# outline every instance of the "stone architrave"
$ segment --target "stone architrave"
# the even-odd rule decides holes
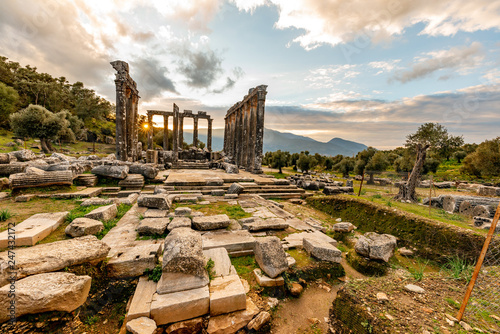
[[[138,102],[140,97],[136,82],[131,77],[129,73],[129,66],[127,62],[117,60],[110,63],[117,72],[115,75],[116,97],[116,156],[117,160],[126,161],[135,161],[141,158],[141,152],[138,152],[138,130],[137,126],[138,116]]]

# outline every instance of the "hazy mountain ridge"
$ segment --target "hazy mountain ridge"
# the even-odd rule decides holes
[[[368,147],[363,144],[339,138],[334,138],[327,142],[320,142],[308,137],[296,135],[291,133],[281,132],[270,129],[265,129],[264,134],[264,152],[280,150],[292,153],[299,153],[302,151],[308,151],[312,154],[317,153],[324,155],[329,155],[333,156],[340,154],[347,156],[352,156]],[[222,150],[223,146],[224,129],[214,129],[212,136],[212,147],[214,151]],[[184,130],[185,141],[189,143],[192,142],[192,132]],[[199,139],[205,143],[207,138],[204,130],[200,130]]]

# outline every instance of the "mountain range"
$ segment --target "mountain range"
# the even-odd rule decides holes
[[[316,153],[333,156],[340,154],[347,156],[352,156],[368,147],[363,144],[338,138],[334,138],[327,142],[321,142],[305,136],[301,136],[290,133],[282,132],[266,128],[264,131],[264,152],[280,150],[292,153],[299,153],[303,151],[308,151],[312,154]],[[212,135],[212,148],[215,152],[223,149],[224,129],[214,129]],[[188,130],[184,130],[184,140],[190,144],[192,141],[192,131]],[[204,129],[200,129],[199,138],[202,142],[206,143],[207,138]]]

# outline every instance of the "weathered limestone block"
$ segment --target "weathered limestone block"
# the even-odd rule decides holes
[[[203,255],[202,244],[202,239],[200,234],[188,228],[176,228],[166,237],[164,246],[163,265],[163,271],[161,279],[158,283],[157,292],[163,294],[203,287],[209,283],[208,275],[205,266],[205,259]]]
[[[18,151],[10,152],[9,154],[15,157],[18,161],[23,162],[34,160],[37,158],[35,153],[33,151],[29,150],[20,150]]]
[[[141,235],[156,235],[154,234],[160,235],[164,234],[167,228],[170,223],[170,218],[165,217],[163,218],[146,218],[142,219],[138,227],[137,228],[137,232]]]
[[[253,272],[255,278],[260,287],[269,287],[284,286],[285,282],[282,276],[279,276],[275,278],[271,278],[266,275],[262,273],[261,269],[256,268]]]
[[[0,164],[9,164],[11,159],[9,154],[5,153],[0,153]]]
[[[341,191],[340,187],[335,187],[327,186],[323,189],[323,193],[326,195],[331,195],[338,194],[342,193],[342,189]]]
[[[129,197],[123,198],[118,198],[118,203],[121,204],[130,205],[134,205],[139,197],[139,194],[135,193],[133,193],[128,196]]]
[[[66,155],[61,153],[55,152],[53,154],[52,152],[51,158],[54,158],[62,162],[67,162],[71,161],[76,160],[76,158],[69,156]]]
[[[2,178],[0,178],[0,191],[7,189],[9,189],[10,186],[9,179],[4,177]]]
[[[303,240],[303,246],[306,251],[314,257],[321,260],[336,263],[340,263],[342,259],[342,255],[341,251],[334,246],[326,242],[306,237]]]
[[[333,230],[339,232],[346,232],[346,233],[350,232],[355,229],[355,227],[352,223],[346,222],[341,222],[333,225]]]
[[[143,214],[144,218],[162,218],[167,216],[168,212],[168,210],[152,209],[147,209],[145,213]]]
[[[89,198],[82,201],[81,206],[85,206],[104,205],[110,205],[115,203],[115,199],[111,198],[105,199],[106,198],[93,197],[91,198]]]
[[[133,334],[154,334],[156,331],[157,326],[156,325],[155,321],[147,317],[142,317],[127,322],[126,327],[127,331],[132,333]]]
[[[242,193],[244,189],[244,187],[238,183],[234,183],[228,188],[227,193],[228,194],[238,194],[238,195]]]
[[[154,195],[150,194],[143,194],[141,195],[140,195],[137,201],[139,206],[158,209],[165,210],[169,210],[171,203],[169,199],[166,194],[158,194]]]
[[[253,231],[270,230],[284,230],[288,228],[289,224],[285,222],[285,220],[281,218],[269,218],[264,220],[262,219],[256,219],[255,221],[248,223],[244,223],[242,224],[242,228],[246,229],[253,232]]]
[[[257,239],[254,248],[254,252],[256,261],[261,269],[268,275],[272,278],[276,277],[280,274],[288,269],[288,262],[286,258],[286,254],[284,250],[278,237],[264,237]]]
[[[20,248],[16,249],[16,265],[17,279],[32,275],[60,270],[64,268],[88,262],[92,263],[96,263],[104,260],[110,249],[111,248],[102,241],[93,236],[83,237],[37,245],[27,248]],[[0,253],[0,286],[7,284],[7,280],[10,272],[8,264],[9,259],[7,251]]]
[[[207,262],[210,258],[214,263],[213,271],[216,276],[226,276],[230,275],[231,271],[231,266],[232,266],[227,250],[224,248],[221,247],[217,248],[213,248],[208,250],[204,250],[203,253]]]
[[[109,205],[97,208],[84,216],[86,218],[88,218],[103,221],[108,221],[116,217],[117,213],[117,208],[116,204],[113,204]]]
[[[264,311],[261,311],[255,318],[249,322],[247,326],[248,330],[258,331],[259,330],[267,323],[271,320],[271,316],[268,312]]]
[[[98,233],[104,229],[104,226],[102,222],[97,220],[82,217],[74,219],[66,228],[65,233],[73,238],[88,235],[94,235]]]
[[[226,172],[226,173],[231,174],[238,174],[239,172],[239,170],[237,166],[233,164],[225,164],[224,168]]]
[[[192,225],[191,218],[187,217],[174,217],[170,223],[167,228],[170,231],[174,230],[173,229],[182,227],[191,228],[191,223]]]
[[[185,334],[198,333],[202,333],[203,327],[203,319],[204,318],[200,317],[198,318],[192,319],[174,323],[166,328],[165,331],[166,334]]]
[[[137,277],[142,275],[146,269],[153,269],[156,265],[161,244],[149,244],[145,245],[129,247],[122,249],[108,260],[107,266],[108,276],[115,278],[120,278]]]
[[[120,179],[125,179],[127,176],[129,172],[129,167],[125,165],[121,166],[102,165],[94,167],[91,171],[92,173],[93,174],[106,177]]]
[[[154,293],[151,306],[151,318],[159,325],[176,322],[199,317],[208,313],[210,304],[209,291],[208,285],[200,288],[177,292],[164,294]]]
[[[192,209],[188,207],[177,207],[174,212],[175,216],[186,216],[191,215],[192,211]]]
[[[91,276],[77,276],[70,273],[56,272],[54,273],[48,273],[27,277],[16,282],[15,287],[16,300],[15,308],[16,316],[19,317],[26,314],[33,314],[51,311],[61,311],[70,312],[76,309],[86,301],[91,285]],[[0,290],[0,323],[6,322],[9,318],[8,309],[12,300],[9,296],[10,292],[10,285],[5,285]]]
[[[138,283],[136,288],[126,316],[126,320],[127,322],[134,319],[142,317],[150,317],[150,313],[153,294],[156,292],[157,283],[151,280],[149,280],[147,276],[141,276]]]
[[[388,262],[390,258],[393,254],[396,246],[396,237],[388,234],[379,234],[372,232],[367,232],[359,238],[355,246],[355,251],[359,254],[372,259],[378,260],[382,260]]]
[[[209,186],[223,186],[224,182],[225,181],[221,178],[215,177],[211,178],[207,178],[206,181],[206,185]]]
[[[135,189],[139,190],[143,188],[144,184],[144,176],[140,174],[133,174],[129,173],[126,178],[119,181],[118,185],[123,188],[128,189]]]
[[[217,277],[211,281],[209,289],[210,293],[210,315],[214,316],[235,311],[241,310],[246,308],[246,293],[238,275],[229,275],[231,276]]]
[[[16,235],[15,244],[17,246],[32,246],[49,235],[63,223],[69,212],[56,212],[54,213],[44,213],[36,214],[16,225],[15,230],[15,237]],[[9,235],[8,229],[0,233],[0,248],[4,248],[8,247]]]
[[[212,196],[224,196],[225,194],[225,193],[224,189],[215,189],[217,190],[212,190],[211,193]]]
[[[202,235],[203,245],[203,249],[209,249],[213,248],[224,247],[229,253],[238,252],[247,252],[251,254],[253,250],[256,240],[256,238],[251,235],[251,233],[245,230],[227,231],[218,231],[208,232]]]
[[[211,317],[210,318],[209,323],[207,329],[207,334],[231,334],[235,333],[239,330],[247,325],[253,317],[259,313],[259,308],[254,304],[250,298],[246,298],[246,310],[237,311],[227,314]]]
[[[225,214],[221,214],[223,215],[203,216],[193,217],[192,224],[193,228],[198,230],[207,231],[205,230],[224,229],[230,225],[230,218]]]
[[[129,166],[129,173],[134,174],[140,174],[144,176],[145,178],[150,179],[154,179],[158,174],[158,170],[154,165],[142,164],[134,163]]]

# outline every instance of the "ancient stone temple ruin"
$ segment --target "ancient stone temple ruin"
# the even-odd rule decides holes
[[[137,126],[138,114],[138,101],[140,97],[138,92],[136,83],[129,74],[129,68],[128,63],[119,60],[110,63],[117,72],[115,81],[116,89],[116,159],[123,161],[136,161],[140,159],[142,150],[138,148],[138,130]]]
[[[163,116],[164,121],[163,146],[164,151],[169,151],[169,139],[168,135],[169,131],[168,127],[169,121],[169,117],[172,117],[173,126],[172,145],[173,156],[175,161],[179,158],[179,152],[182,159],[189,158],[183,153],[183,149],[182,147],[184,139],[183,129],[184,127],[184,118],[193,118],[193,139],[192,146],[197,148],[198,144],[199,120],[203,119],[207,120],[208,124],[207,140],[206,147],[209,153],[212,151],[212,125],[213,119],[204,111],[199,111],[195,114],[190,110],[185,110],[181,114],[177,105],[173,104],[173,111],[147,110],[148,122],[148,149],[153,148],[153,116],[158,115]],[[196,156],[191,158],[196,160]]]
[[[231,163],[243,168],[247,171],[254,173],[262,173],[262,162],[263,146],[264,124],[265,98],[267,93],[266,89],[268,85],[261,85],[250,89],[248,95],[241,101],[232,106],[227,112],[225,118],[224,147],[224,153]]]

